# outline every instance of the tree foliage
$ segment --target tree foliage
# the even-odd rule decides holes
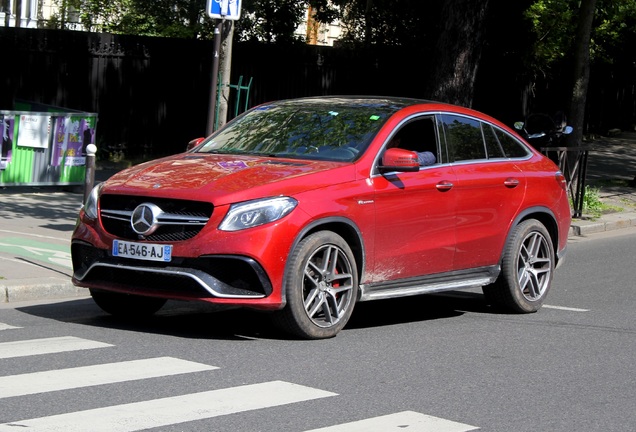
[[[306,1],[284,0],[247,0],[242,3],[243,12],[241,19],[236,24],[235,34],[238,40],[250,40],[268,42],[288,43],[301,40],[294,33],[305,17],[308,5]]]
[[[49,27],[58,28],[77,28],[78,24],[84,30],[95,32],[106,32],[118,34],[131,34],[149,36],[158,36],[184,38],[195,38],[207,33],[206,28],[212,28],[212,22],[204,18],[204,4],[199,0],[55,0],[58,7],[58,12],[49,23]]]
[[[430,85],[426,92],[430,97],[471,105],[473,87],[485,57],[489,66],[500,64],[526,84],[517,86],[531,89],[538,80],[545,82],[573,75],[566,68],[573,64],[580,40],[577,36],[580,6],[590,0],[447,0],[443,2],[428,0],[241,0],[241,18],[233,23],[233,40],[238,41],[255,41],[281,44],[305,42],[305,36],[297,33],[298,26],[311,14],[312,18],[322,23],[339,22],[343,32],[338,44],[353,47],[406,47],[425,64],[418,72]],[[60,14],[49,23],[54,28],[79,28],[71,21],[79,21],[81,28],[89,31],[183,38],[212,39],[216,22],[205,15],[205,0],[55,0],[60,7]],[[596,0],[589,49],[590,63],[633,70],[636,59],[636,0]]]
[[[390,46],[394,45],[413,46],[430,46],[432,37],[440,31],[440,25],[439,16],[442,6],[441,2],[436,2],[416,0],[333,0],[333,4],[337,7],[338,17],[343,29],[342,43],[350,44],[379,45]]]
[[[570,56],[574,47],[578,15],[581,0],[535,0],[524,14],[525,18],[531,25],[532,34],[535,38],[529,51],[530,66],[538,72],[547,73],[554,64]],[[598,0],[596,3],[595,16],[591,40],[590,53],[592,62],[598,62],[613,63],[626,54],[633,56],[636,37],[636,0]]]
[[[54,28],[81,28],[88,31],[149,36],[208,39],[213,38],[215,22],[207,16],[205,0],[55,0],[59,12],[49,21],[48,26]],[[324,22],[330,22],[337,18],[336,9],[326,0],[244,0],[241,4],[241,19],[235,22],[235,32],[237,40],[244,41],[254,40],[264,42],[288,43],[293,42],[304,42],[304,38],[295,34],[296,30],[306,17],[308,7],[312,6],[316,12],[316,18]]]

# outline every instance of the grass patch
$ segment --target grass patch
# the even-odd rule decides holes
[[[588,185],[585,185],[585,191],[583,201],[583,211],[597,217],[601,215],[604,209],[604,205],[600,198],[599,189]]]
[[[618,212],[623,211],[623,208],[607,204],[602,201],[600,197],[600,190],[601,189],[587,185],[585,187],[585,193],[583,199],[583,213],[592,217],[593,218],[599,218],[603,213]]]
[[[636,204],[634,201],[624,198],[620,198],[620,203],[628,207],[636,208]]]

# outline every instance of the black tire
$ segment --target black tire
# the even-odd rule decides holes
[[[162,298],[148,297],[119,293],[90,289],[91,296],[97,305],[104,311],[115,316],[127,318],[137,318],[149,316],[161,309],[167,300]]]
[[[534,219],[529,219],[516,226],[505,247],[503,255],[500,274],[497,280],[491,285],[482,288],[487,302],[502,310],[517,313],[532,313],[540,309],[550,289],[555,265],[555,256],[553,244],[546,228],[538,221]]]
[[[343,238],[331,231],[323,231],[312,234],[300,242],[290,255],[285,277],[286,301],[285,308],[273,314],[274,322],[285,331],[305,339],[321,339],[334,337],[347,323],[352,313],[358,294],[358,279],[355,260],[350,248]]]

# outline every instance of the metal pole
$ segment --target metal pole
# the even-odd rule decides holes
[[[223,20],[219,20],[214,32],[214,53],[212,69],[212,80],[210,92],[210,97],[207,130],[207,135],[211,135],[215,129],[216,104],[217,96],[219,62],[219,58]]]
[[[86,148],[86,170],[84,190],[84,198],[83,202],[86,203],[88,197],[94,186],[95,174],[95,163],[97,148],[94,144],[89,144]]]

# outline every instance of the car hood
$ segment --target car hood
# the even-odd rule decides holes
[[[148,162],[129,168],[116,174],[107,181],[103,192],[108,193],[144,195],[210,201],[219,205],[269,196],[286,195],[290,196],[305,191],[352,180],[355,176],[353,164],[340,162],[301,160],[253,156],[223,155],[210,155],[191,153],[185,153]],[[325,176],[325,171],[331,171]]]

